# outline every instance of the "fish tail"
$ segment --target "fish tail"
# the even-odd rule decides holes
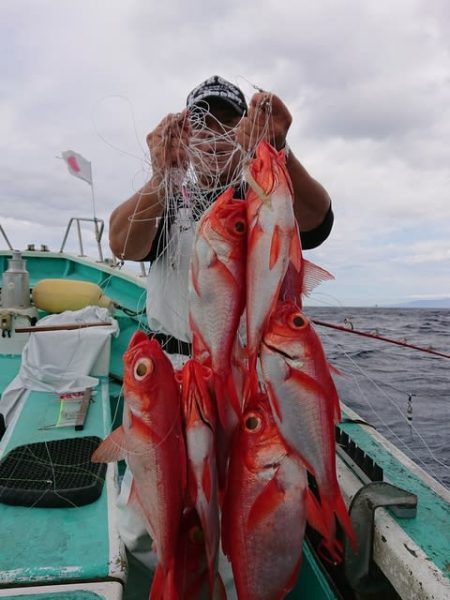
[[[164,584],[165,580],[163,570],[160,564],[158,564],[153,577],[149,595],[149,600],[162,600],[164,593]]]
[[[332,498],[324,498],[320,503],[323,513],[323,524],[325,527],[323,531],[318,530],[325,537],[321,544],[323,552],[321,557],[330,562],[338,563],[342,561],[343,555],[343,545],[341,541],[337,539],[335,518],[337,519],[345,535],[348,539],[354,552],[357,552],[357,543],[352,523],[345,504],[339,489],[338,488]]]
[[[153,578],[149,596],[149,600],[182,600],[176,583],[175,574],[175,569],[173,563],[165,572],[160,563],[158,564]]]

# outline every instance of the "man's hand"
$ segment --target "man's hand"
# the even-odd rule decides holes
[[[276,96],[267,92],[259,92],[253,96],[250,102],[248,113],[240,122],[237,128],[236,138],[238,142],[246,152],[253,153],[257,145],[261,139],[265,139],[277,149],[283,148],[286,142],[287,133],[292,121],[292,117],[288,109],[282,101]]]
[[[149,148],[152,166],[154,175],[163,176],[168,169],[172,168],[179,168],[186,169],[188,165],[187,146],[188,148],[190,133],[190,127],[186,110],[181,113],[167,115],[152,132],[147,135],[147,144]]]

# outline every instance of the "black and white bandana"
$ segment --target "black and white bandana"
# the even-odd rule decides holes
[[[186,105],[188,109],[198,104],[204,99],[212,97],[221,98],[225,100],[242,116],[247,112],[247,104],[243,92],[235,85],[219,76],[215,75],[207,79],[191,91],[187,98]]]

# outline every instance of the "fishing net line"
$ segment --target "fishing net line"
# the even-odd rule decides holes
[[[187,126],[190,132],[188,143],[176,129],[168,127],[159,140],[160,148],[154,147],[154,153],[160,152],[167,157],[171,145],[173,152],[186,160],[184,165],[168,164],[162,175],[161,181],[157,190],[157,202],[160,207],[160,215],[149,218],[145,215],[152,206],[148,204],[148,196],[153,196],[153,192],[148,194],[141,192],[139,201],[130,219],[130,225],[124,243],[123,254],[126,255],[132,224],[139,222],[148,222],[154,225],[163,222],[163,227],[156,250],[156,257],[168,251],[169,228],[174,217],[180,208],[184,210],[183,214],[184,218],[183,226],[188,227],[195,231],[196,224],[203,213],[220,194],[230,187],[241,189],[243,182],[243,168],[253,157],[253,149],[262,138],[271,139],[273,130],[270,103],[266,101],[264,108],[259,109],[267,116],[263,125],[259,122],[252,132],[252,149],[245,151],[236,140],[235,135],[239,123],[234,127],[223,125],[210,111],[206,102],[197,106],[195,112],[185,114],[182,127]],[[148,180],[155,175],[150,162]],[[214,122],[214,128],[207,126],[208,120]],[[176,254],[172,259],[177,260]]]
[[[334,377],[342,401],[380,431],[389,440],[448,489],[450,482],[450,468],[445,440],[448,435],[448,419],[444,415],[450,416],[447,401],[442,396],[442,390],[448,382],[448,368],[446,358],[422,356],[416,350],[393,346],[384,341],[356,339],[347,333],[327,330],[320,326],[315,326],[325,347],[330,363],[342,373]],[[358,317],[350,315],[343,319],[343,324],[361,329]],[[437,409],[441,418],[433,426],[434,413]],[[306,308],[307,315],[315,315],[315,308]],[[382,332],[384,327],[378,327],[375,332]],[[342,306],[338,314],[346,314]],[[392,337],[394,332],[384,332]],[[426,348],[426,338],[421,343]]]

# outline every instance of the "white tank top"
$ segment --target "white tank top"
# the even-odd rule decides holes
[[[183,207],[178,209],[174,221],[169,230],[167,247],[156,260],[152,263],[147,282],[147,313],[148,323],[151,330],[167,334],[186,342],[191,342],[191,333],[188,324],[188,287],[190,262],[196,225],[190,208]]]

